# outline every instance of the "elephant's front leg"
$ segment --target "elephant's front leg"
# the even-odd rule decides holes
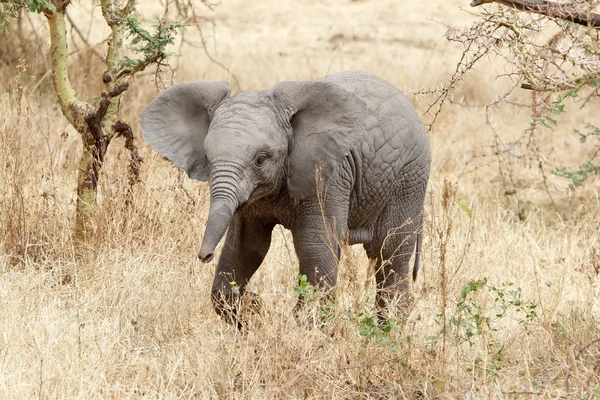
[[[347,225],[347,210],[342,203],[341,206],[322,209],[316,205],[310,213],[311,208],[298,218],[292,230],[295,249],[299,260],[300,274],[306,276],[309,283],[313,286],[326,291],[331,290],[335,287],[337,280],[337,267],[340,256],[340,251]],[[296,307],[296,312],[304,302],[303,296],[301,296]]]
[[[247,284],[264,259],[270,246],[272,230],[275,224],[256,220],[240,215],[235,215],[229,227],[228,232],[216,270],[212,288],[212,302],[217,313],[225,318],[227,322],[241,326],[237,316],[238,306]]]

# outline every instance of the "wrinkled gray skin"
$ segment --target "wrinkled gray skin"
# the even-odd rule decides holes
[[[262,262],[270,246],[272,230],[277,223],[292,231],[301,274],[305,274],[311,284],[332,288],[336,283],[340,243],[362,243],[370,259],[376,260],[377,304],[380,311],[392,297],[408,295],[409,260],[416,246],[413,279],[417,276],[421,238],[419,233],[425,193],[430,169],[430,151],[427,135],[414,109],[400,91],[381,79],[364,72],[344,72],[316,81],[281,82],[267,91],[242,92],[230,98],[230,85],[226,82],[193,82],[177,84],[164,91],[141,112],[141,125],[145,138],[155,150],[186,171],[191,178],[210,182],[210,210],[204,238],[198,256],[206,263],[212,259],[215,248],[229,227],[211,290],[216,311],[233,323],[237,298]],[[231,280],[236,282],[237,290],[232,289]]]

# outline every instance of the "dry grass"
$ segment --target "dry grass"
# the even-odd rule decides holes
[[[370,282],[365,282],[368,263],[360,247],[345,249],[340,276],[340,305],[324,330],[298,325],[292,314],[297,265],[289,235],[276,228],[271,251],[249,288],[263,300],[262,314],[249,317],[249,332],[241,333],[217,319],[208,296],[215,264],[201,265],[195,256],[207,217],[206,185],[188,180],[143,144],[144,165],[132,210],[124,209],[126,178],[122,172],[127,155],[118,141],[113,142],[102,177],[97,232],[87,254],[76,258],[70,235],[74,217],[75,162],[81,144],[53,102],[52,93],[21,69],[3,65],[0,75],[4,84],[0,102],[0,398],[439,398],[531,396],[592,398],[600,395],[599,363],[600,281],[600,203],[597,180],[575,190],[556,177],[549,176],[549,186],[560,213],[551,205],[536,166],[512,165],[524,207],[505,195],[494,156],[471,158],[486,152],[493,135],[481,109],[450,106],[431,134],[433,166],[427,201],[423,269],[413,289],[416,300],[410,315],[387,336],[388,345],[360,334],[358,328],[371,328],[368,322],[350,315],[369,309]],[[282,79],[307,79],[346,69],[365,69],[380,75],[408,93],[443,82],[459,52],[445,43],[443,26],[432,20],[460,24],[473,17],[458,9],[467,2],[421,2],[405,5],[390,1],[284,1],[275,7],[268,1],[229,0],[215,10],[216,31],[213,52],[236,75],[243,90],[266,88]],[[494,330],[485,329],[468,344],[463,331],[450,328],[442,334],[439,315],[445,298],[447,325],[456,317],[460,293],[467,282],[484,278],[497,287],[507,281],[522,289],[522,298],[537,303],[536,316],[531,322],[514,309],[496,320],[495,292],[485,289],[468,297],[492,320]],[[576,165],[585,149],[570,132],[584,121],[600,125],[600,117],[589,108],[569,110],[557,130],[538,133],[551,160],[559,165]],[[229,79],[228,72],[208,62],[201,50],[185,47],[176,79]],[[149,76],[137,80],[125,97],[122,116],[135,126],[140,109],[157,93]],[[463,95],[471,102],[485,102],[494,96],[494,64],[488,63],[465,84]],[[507,144],[527,127],[527,112],[506,109],[493,112],[493,126]],[[87,95],[95,83],[84,76],[86,67],[101,69],[92,55],[82,54],[71,70],[79,92]],[[72,13],[87,27],[84,5],[74,5]],[[419,110],[426,108],[423,100],[411,98]],[[143,9],[147,18],[161,10]]]

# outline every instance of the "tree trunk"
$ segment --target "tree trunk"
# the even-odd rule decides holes
[[[76,217],[74,235],[74,240],[77,245],[81,245],[87,242],[94,232],[96,227],[94,221],[93,214],[96,204],[98,174],[100,167],[94,159],[93,155],[94,151],[86,150],[82,156],[78,170],[77,185]],[[95,163],[98,166],[94,167]]]
[[[96,161],[97,153],[97,141],[90,129],[86,116],[95,115],[95,109],[88,103],[79,101],[69,79],[67,66],[68,56],[68,48],[65,15],[65,9],[56,5],[47,9],[45,13],[50,29],[53,84],[63,113],[72,126],[81,134],[84,144],[84,152],[79,166],[77,184],[76,217],[74,235],[74,239],[77,244],[85,243],[95,229],[92,217],[96,201],[98,174],[101,164]]]

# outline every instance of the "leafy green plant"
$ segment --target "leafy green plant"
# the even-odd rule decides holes
[[[488,284],[487,289],[496,295],[494,301],[500,309],[499,313],[495,315],[495,318],[499,319],[504,317],[511,312],[518,318],[519,323],[525,325],[533,320],[537,316],[536,312],[537,304],[530,300],[523,300],[522,295],[522,288],[514,286],[514,283],[510,282],[506,282],[497,287]]]
[[[356,328],[358,333],[364,340],[377,342],[376,343],[393,351],[397,351],[397,343],[392,338],[392,332],[398,328],[395,320],[387,319],[384,325],[379,324],[376,317],[363,312],[360,312],[355,318],[351,318],[356,322]]]
[[[439,334],[450,334],[454,336],[459,344],[467,343],[471,347],[478,343],[483,344],[486,350],[487,356],[485,360],[479,356],[474,358],[472,366],[467,367],[467,372],[473,372],[473,368],[479,368],[485,371],[485,376],[496,376],[502,367],[505,347],[498,338],[499,326],[500,321],[506,318],[517,320],[520,325],[527,326],[536,316],[537,305],[532,301],[523,299],[521,288],[517,287],[512,282],[506,282],[496,286],[488,283],[487,278],[473,280],[466,283],[460,292],[454,314],[447,322],[446,331]],[[484,305],[481,300],[484,293],[493,296],[493,303],[489,305]],[[440,313],[437,319],[438,325],[443,326]],[[440,335],[436,335],[429,338],[435,340]]]
[[[300,304],[307,306],[314,306],[318,308],[316,317],[322,324],[334,319],[336,315],[337,305],[336,307],[335,296],[333,290],[325,291],[311,285],[307,278],[307,276],[303,274],[299,274],[297,283],[294,287],[294,292]]]
[[[537,306],[533,301],[522,299],[522,290],[511,282],[502,283],[500,286],[488,285],[487,277],[479,280],[473,280],[465,284],[460,293],[459,300],[456,305],[455,315],[451,318],[448,325],[450,329],[454,330],[455,336],[461,341],[473,345],[475,339],[489,332],[498,332],[497,323],[507,316],[518,320],[520,324],[525,325],[535,319]],[[486,290],[494,296],[494,307],[488,308],[483,307],[475,294]]]
[[[570,181],[574,187],[578,187],[590,176],[600,174],[600,165],[593,162],[600,154],[600,146],[588,162],[582,163],[578,169],[563,167],[555,167],[552,173],[557,176],[565,178]],[[576,98],[579,96],[580,88],[574,88],[559,94],[555,100],[548,107],[544,115],[532,119],[531,124],[532,127],[539,125],[549,128],[555,128],[559,123],[551,116],[557,116],[566,113],[564,101],[568,98]],[[588,123],[586,124],[587,134],[575,129],[575,133],[579,136],[580,143],[585,144],[589,143],[588,138],[600,138],[600,129]],[[592,85],[596,86],[595,81]]]
[[[471,300],[470,294],[478,292],[485,287],[487,280],[477,280],[468,282],[461,291],[460,296],[460,300],[457,304],[457,308],[456,315],[450,319],[449,323],[450,329],[455,328],[457,336],[468,342],[472,345],[472,337],[481,335],[484,328],[491,328],[489,318],[485,316],[480,304]]]
[[[177,21],[169,23],[159,18],[153,26],[154,33],[151,33],[147,30],[143,28],[139,20],[131,14],[122,20],[127,28],[127,35],[131,41],[131,47],[136,55],[142,56],[135,59],[124,57],[120,62],[123,71],[137,71],[142,70],[147,66],[154,63],[161,63],[167,55],[167,46],[174,44],[175,37],[179,30],[186,25],[182,22]]]
[[[564,92],[557,95],[556,99],[554,99],[544,112],[544,115],[532,118],[530,125],[531,126],[541,125],[547,128],[552,128],[557,126],[558,122],[550,116],[560,116],[566,112],[565,107],[564,101],[569,98],[577,98],[579,95],[579,89],[575,88]]]
[[[17,18],[20,10],[23,9],[36,13],[42,13],[45,9],[49,8],[51,3],[47,0],[0,0],[0,32],[7,32],[12,28],[11,24],[11,20]]]
[[[579,168],[575,169],[564,167],[558,167],[554,169],[553,174],[568,179],[574,187],[578,187],[588,178],[593,175],[600,175],[600,145],[597,144],[598,149],[588,162],[581,164]],[[590,139],[600,140],[600,128],[599,128],[588,123],[586,125],[587,133],[583,133],[578,130],[573,131],[579,136],[580,143],[585,144],[589,143]]]
[[[590,163],[585,163],[580,166],[579,169],[572,169],[564,167],[558,167],[552,172],[556,175],[568,179],[574,187],[578,187],[589,177],[593,175],[600,175],[600,165],[594,165]]]
[[[299,274],[297,283],[294,287],[294,292],[297,297],[304,297],[304,298],[313,296],[315,291],[314,288],[307,279],[307,276],[303,274]]]
[[[321,322],[324,323],[333,320],[336,316],[336,310],[340,311],[339,315],[351,322],[360,336],[367,341],[373,341],[384,347],[396,351],[396,343],[392,339],[392,332],[397,329],[397,320],[389,319],[383,324],[378,323],[377,317],[367,312],[361,312],[357,314],[349,310],[339,310],[332,292],[324,292],[312,286],[304,274],[299,274],[297,283],[294,287],[294,292],[297,298],[306,305],[315,304],[319,307],[318,315]]]

